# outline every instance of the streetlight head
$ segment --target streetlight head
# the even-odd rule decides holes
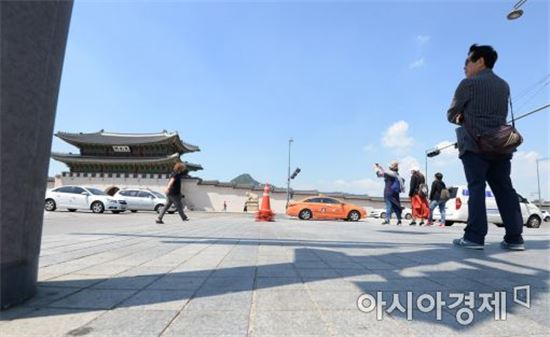
[[[435,149],[426,153],[427,157],[434,157],[440,154],[440,150],[439,149]]]
[[[523,14],[523,10],[521,9],[513,9],[512,11],[508,13],[507,18],[509,20],[514,20],[520,18]]]

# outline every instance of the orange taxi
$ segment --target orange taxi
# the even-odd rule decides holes
[[[357,221],[367,216],[367,213],[363,207],[349,203],[345,203],[335,198],[320,196],[315,197],[310,197],[296,202],[290,201],[286,212],[288,216],[296,216],[303,220],[318,219],[340,219],[352,221]]]

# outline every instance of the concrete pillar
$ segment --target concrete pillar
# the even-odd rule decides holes
[[[0,308],[5,309],[24,301],[35,294],[36,288],[43,219],[44,200],[55,115],[63,62],[73,1],[52,0],[44,1],[14,1],[0,0],[0,177]]]

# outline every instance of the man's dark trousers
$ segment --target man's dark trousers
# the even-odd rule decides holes
[[[469,151],[466,151],[461,158],[463,163],[466,177],[468,184],[469,195],[468,206],[469,214],[464,236],[466,240],[481,244],[484,244],[485,237],[488,229],[485,196],[486,181],[488,183],[494,195],[502,219],[506,230],[505,241],[509,243],[523,243],[522,233],[523,227],[523,222],[518,197],[510,179],[511,167],[511,156],[507,156],[499,159],[491,159],[486,156]]]

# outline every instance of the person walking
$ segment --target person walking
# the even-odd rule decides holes
[[[384,191],[384,197],[386,208],[386,217],[382,224],[389,224],[390,222],[392,212],[395,212],[398,220],[397,225],[402,225],[402,208],[399,194],[404,191],[404,186],[405,182],[403,178],[399,176],[398,169],[398,161],[392,161],[389,166],[389,170],[385,171],[377,162],[374,167],[377,176],[384,179],[385,184]]]
[[[412,226],[417,225],[416,220],[420,218],[419,226],[424,225],[424,220],[428,218],[429,214],[429,206],[427,200],[427,187],[425,183],[425,177],[416,166],[411,169],[411,176],[409,192],[409,197],[411,202],[412,216],[412,222],[409,224]]]
[[[445,183],[443,181],[443,175],[439,172],[434,175],[434,180],[431,185],[429,200],[430,198],[429,210],[429,214],[428,225],[433,225],[433,215],[435,208],[439,208],[441,218],[440,216],[439,226],[444,228],[445,224],[445,206],[448,199],[448,195],[443,195],[446,193],[448,194]]]
[[[163,218],[167,210],[174,204],[182,220],[187,222],[188,218],[183,209],[181,189],[181,180],[184,174],[186,167],[183,163],[176,163],[174,167],[168,183],[165,189],[165,193],[167,197],[167,202],[166,204],[160,213],[156,221],[157,224],[163,224]]]
[[[223,203],[223,211],[226,212],[227,210],[227,204],[225,200]]]
[[[488,183],[495,197],[498,208],[505,227],[505,235],[500,245],[503,249],[514,250],[525,250],[524,241],[522,236],[523,222],[518,198],[510,177],[512,153],[497,155],[482,151],[477,142],[485,133],[493,131],[507,124],[508,105],[510,98],[510,91],[508,83],[498,76],[492,70],[497,60],[497,52],[490,46],[480,46],[475,44],[470,47],[464,67],[466,78],[461,81],[456,90],[450,107],[447,113],[448,122],[460,125],[456,130],[458,143],[459,155],[463,165],[469,192],[468,208],[469,214],[463,237],[454,240],[453,244],[463,248],[476,249],[483,249],[488,228],[485,198],[486,181]]]

